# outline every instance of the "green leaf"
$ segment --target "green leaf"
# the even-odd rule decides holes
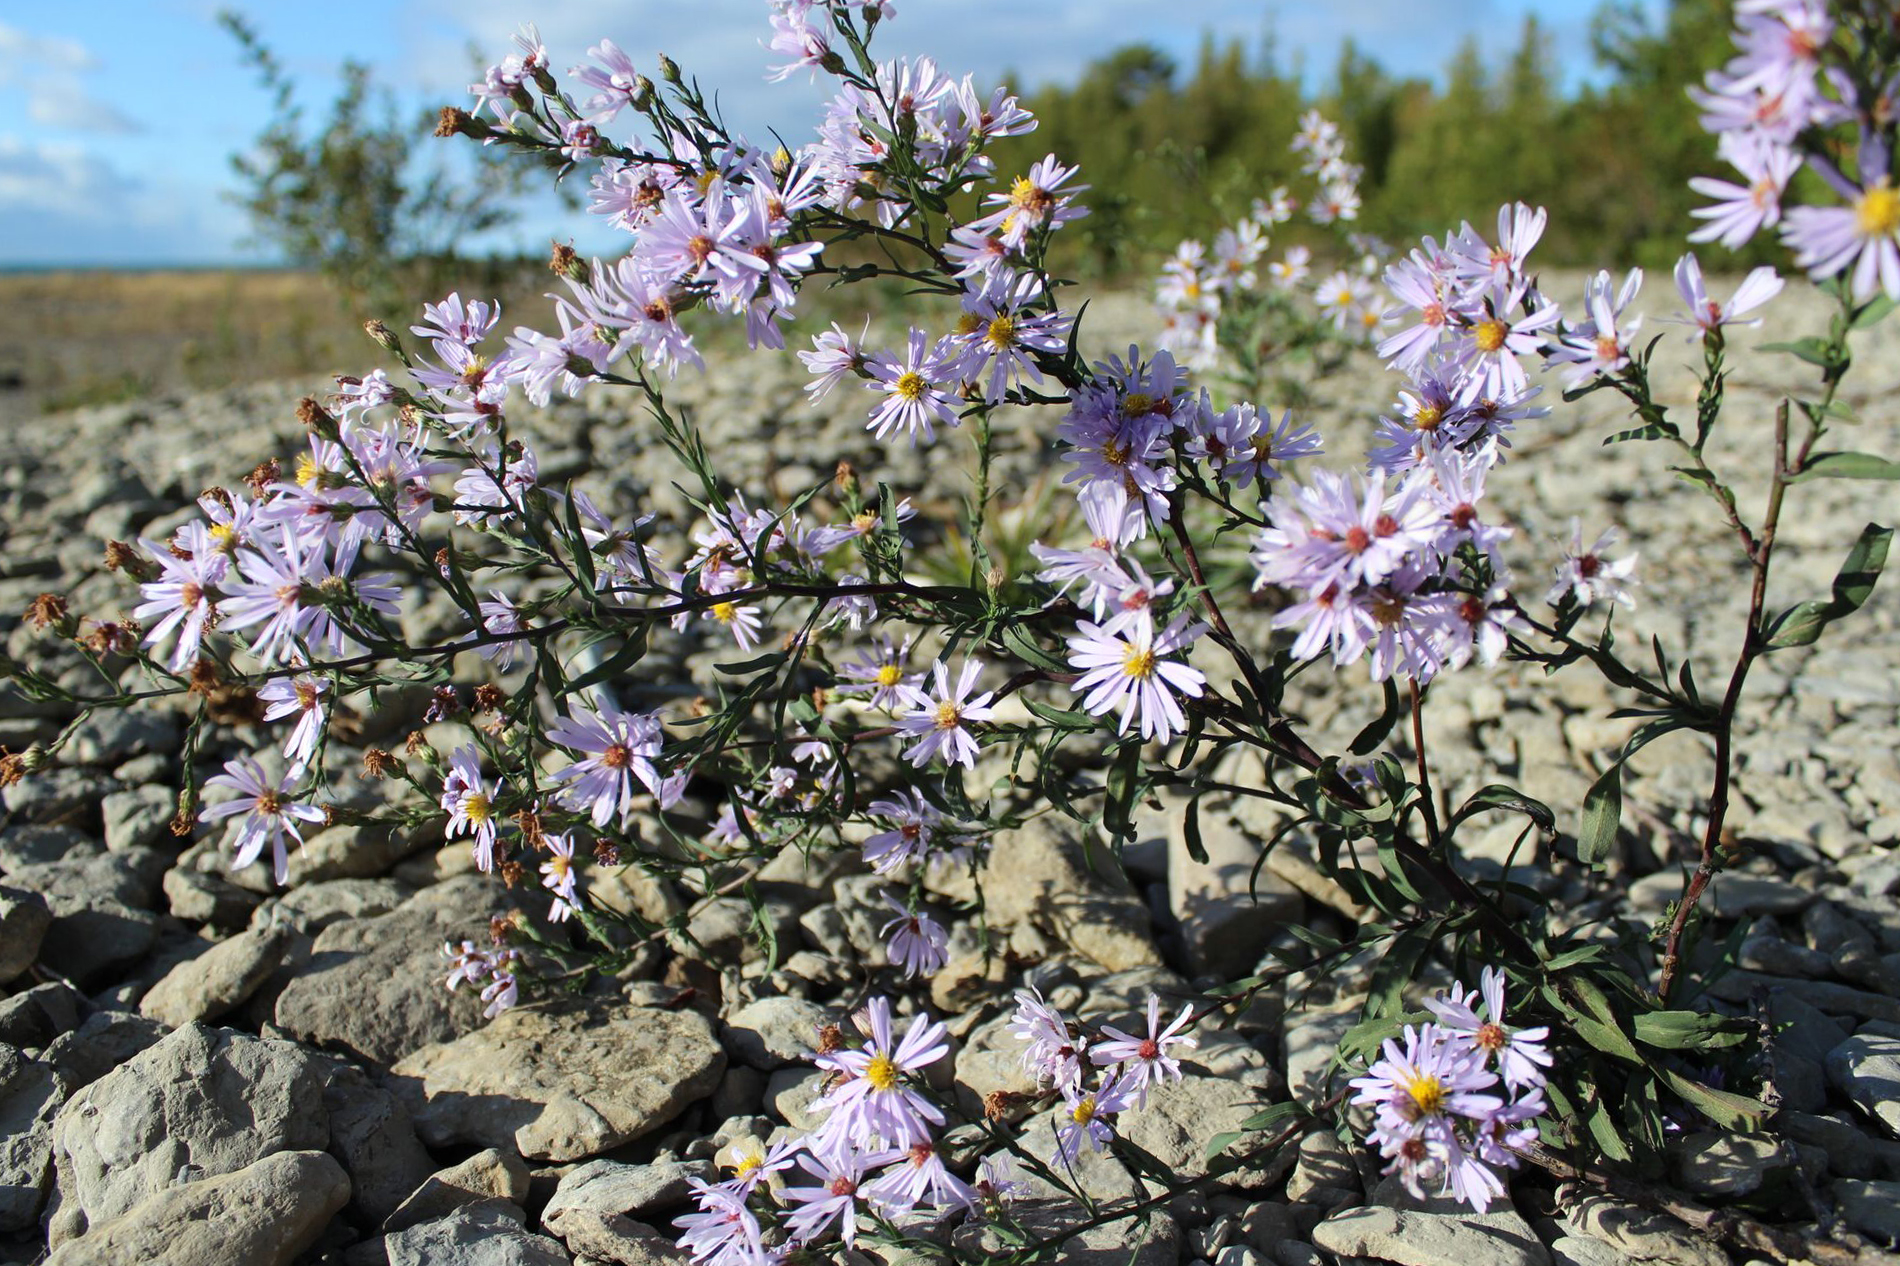
[[[1133,835],[1132,812],[1139,785],[1140,757],[1140,744],[1136,742],[1124,742],[1116,756],[1107,774],[1103,822],[1110,835],[1117,838],[1126,838]]]
[[[648,626],[643,623],[636,626],[614,653],[566,685],[565,693],[572,694],[612,680],[637,663],[646,654]]]
[[[1012,621],[1004,625],[999,639],[1005,647],[1030,666],[1049,671],[1067,671],[1068,664],[1042,647],[1022,622]]]
[[[1199,820],[1200,796],[1190,798],[1184,821],[1185,842],[1190,858],[1198,864],[1208,864],[1209,857],[1202,838]]]
[[[1622,764],[1620,760],[1608,769],[1591,787],[1585,797],[1577,837],[1578,859],[1587,865],[1598,866],[1608,857],[1618,833],[1622,803],[1620,780]]]
[[[1613,434],[1602,441],[1604,446],[1635,440],[1650,441],[1669,437],[1674,434],[1674,428],[1652,423],[1644,426],[1627,429]]]
[[[1880,322],[1899,305],[1891,298],[1883,294],[1877,296],[1854,314],[1849,327],[1854,330],[1864,330]]]
[[[1608,998],[1594,982],[1585,976],[1577,975],[1565,981],[1565,993],[1546,989],[1546,994],[1570,1019],[1575,1034],[1602,1053],[1633,1064],[1641,1064],[1643,1059],[1621,1026]]]
[[[744,661],[716,664],[715,669],[720,673],[733,676],[751,676],[768,668],[777,667],[785,662],[787,655],[785,651],[775,651]]]
[[[1734,1018],[1683,1010],[1664,1010],[1637,1015],[1632,1023],[1636,1041],[1658,1049],[1704,1051],[1735,1046],[1748,1040],[1752,1025]]]
[[[1712,1088],[1667,1068],[1660,1070],[1662,1078],[1672,1092],[1723,1128],[1747,1131],[1757,1129],[1768,1113],[1767,1106],[1755,1098]]]
[[[1400,695],[1394,683],[1389,677],[1384,683],[1384,705],[1381,714],[1370,723],[1352,740],[1349,749],[1352,754],[1363,756],[1373,751],[1384,741],[1396,724],[1401,714]]]
[[[1094,729],[1099,724],[1098,719],[1084,712],[1060,709],[1024,698],[1025,705],[1033,715],[1057,728],[1072,731],[1085,731]]]
[[[1547,805],[1512,788],[1501,784],[1490,784],[1475,792],[1452,816],[1447,826],[1448,830],[1467,818],[1487,809],[1500,808],[1523,814],[1545,830],[1554,829],[1555,815]]]
[[[1809,337],[1797,341],[1760,344],[1756,350],[1790,354],[1805,362],[1824,368],[1834,363],[1835,352],[1828,341],[1817,337]]]
[[[1813,644],[1828,624],[1858,610],[1871,595],[1886,560],[1893,530],[1877,524],[1868,524],[1850,551],[1833,583],[1831,597],[1826,600],[1813,600],[1793,606],[1775,620],[1766,633],[1766,645],[1771,650]]]
[[[1900,463],[1871,454],[1847,451],[1816,453],[1803,466],[1802,470],[1788,481],[1794,483],[1819,478],[1826,478],[1891,481],[1900,480]]]

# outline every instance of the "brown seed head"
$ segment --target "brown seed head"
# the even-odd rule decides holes
[[[524,867],[517,861],[513,859],[507,859],[498,864],[497,870],[503,880],[506,887],[513,888],[521,882],[525,874]]]
[[[492,683],[483,683],[475,688],[473,698],[473,709],[478,712],[486,712],[495,710],[505,701],[505,695],[499,686]]]
[[[68,619],[68,604],[63,596],[50,593],[42,593],[30,602],[25,612],[25,619],[37,629],[45,629],[63,624]]]
[[[393,754],[384,749],[373,747],[366,750],[362,759],[362,765],[366,776],[379,779],[383,778],[396,763]]]
[[[244,481],[251,489],[255,496],[262,497],[271,485],[281,481],[281,467],[277,459],[273,458],[259,464],[246,476]]]

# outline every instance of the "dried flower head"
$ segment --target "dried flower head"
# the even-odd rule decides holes
[[[396,758],[388,750],[372,747],[365,751],[362,760],[362,767],[366,776],[378,779],[384,778],[396,762]]]

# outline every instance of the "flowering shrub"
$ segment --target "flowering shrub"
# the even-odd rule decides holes
[[[20,663],[8,671],[26,692],[89,709],[195,695],[175,830],[230,817],[237,866],[270,850],[279,882],[310,823],[437,823],[499,882],[545,889],[548,925],[499,924],[496,944],[447,946],[449,987],[480,987],[490,1015],[673,933],[589,891],[618,867],[689,879],[708,897],[745,893],[761,864],[786,852],[852,849],[888,889],[890,991],[944,966],[948,934],[923,903],[927,872],[978,866],[996,830],[1060,812],[1120,845],[1155,792],[1185,795],[1187,849],[1201,854],[1197,807],[1208,794],[1265,799],[1314,839],[1322,872],[1369,913],[1347,939],[1298,928],[1309,974],[1369,965],[1370,995],[1338,1058],[1364,1074],[1320,1104],[1267,1104],[1242,1135],[1210,1139],[1208,1178],[1185,1179],[1140,1153],[1116,1128],[1179,1070],[1197,1025],[1241,1008],[1279,977],[1236,980],[1167,1021],[1151,996],[1144,1030],[1086,1029],[1025,989],[1012,1024],[1050,1117],[1021,1128],[1010,1103],[963,1121],[922,1076],[949,1050],[944,1028],[879,996],[818,1043],[823,1123],[701,1189],[680,1241],[700,1261],[740,1262],[912,1233],[923,1210],[990,1217],[1030,1252],[1037,1238],[1011,1219],[1007,1156],[1062,1193],[1083,1153],[1110,1147],[1163,1194],[1095,1217],[1137,1217],[1187,1185],[1260,1165],[1326,1117],[1351,1125],[1412,1190],[1487,1205],[1527,1160],[1568,1176],[1651,1169],[1671,1118],[1758,1121],[1748,1026],[1696,1004],[1720,948],[1692,956],[1699,900],[1723,863],[1731,742],[1750,667],[1765,654],[1810,643],[1869,596],[1891,534],[1869,524],[1828,595],[1770,616],[1764,598],[1785,493],[1813,477],[1893,478],[1900,467],[1874,455],[1824,450],[1856,331],[1900,301],[1900,196],[1891,189],[1895,30],[1852,7],[1764,0],[1738,6],[1738,59],[1697,93],[1745,185],[1699,183],[1718,202],[1694,236],[1734,244],[1778,225],[1801,267],[1839,302],[1826,334],[1788,346],[1820,379],[1779,411],[1767,509],[1752,521],[1705,451],[1722,417],[1729,330],[1781,287],[1771,270],[1715,303],[1693,255],[1676,272],[1703,368],[1692,419],[1674,417],[1649,388],[1660,336],[1638,343],[1640,273],[1592,278],[1583,312],[1566,314],[1529,268],[1545,214],[1509,205],[1491,240],[1468,223],[1397,258],[1365,239],[1311,290],[1307,255],[1257,267],[1291,202],[1278,190],[1206,252],[1190,243],[1164,269],[1171,347],[1088,364],[1077,350],[1079,312],[1043,265],[1049,238],[1087,213],[1078,173],[1053,154],[1019,176],[993,170],[989,143],[1035,126],[1014,98],[919,60],[874,61],[868,45],[891,8],[878,0],[776,0],[771,17],[778,75],[826,74],[838,87],[815,141],[794,151],[753,146],[724,128],[696,84],[663,59],[657,85],[606,39],[561,83],[532,27],[440,129],[559,162],[629,243],[614,261],[556,251],[555,328],[504,327],[494,304],[448,295],[402,335],[370,327],[409,375],[343,378],[330,402],[304,401],[308,452],[201,499],[202,520],[108,556],[141,583],[135,622],[82,622],[49,596],[35,613],[114,685],[85,696]],[[1490,785],[1455,807],[1435,793],[1423,715],[1436,677],[1508,661],[1603,675],[1645,721],[1588,793],[1569,851],[1599,867],[1617,840],[1623,760],[1665,732],[1705,734],[1715,755],[1699,864],[1650,945],[1566,919],[1509,882],[1480,886],[1458,860],[1468,825],[1498,811],[1554,836],[1558,816],[1529,789]],[[1718,699],[1658,640],[1654,667],[1624,658],[1611,619],[1637,592],[1636,558],[1578,524],[1545,595],[1513,570],[1538,556],[1485,502],[1486,483],[1520,430],[1551,413],[1529,370],[1561,368],[1570,393],[1617,392],[1636,421],[1608,442],[1658,442],[1731,529],[1752,578],[1742,649]],[[974,445],[957,583],[923,583],[935,513],[850,473],[777,504],[722,479],[715,450],[664,394],[707,322],[733,321],[752,348],[779,352],[809,286],[886,278],[910,287],[906,333],[888,342],[834,325],[802,352],[813,398],[860,391],[867,431],[890,443]],[[550,478],[508,417],[515,404],[615,389],[636,394],[690,486],[694,522],[608,514],[585,487]],[[1341,358],[1365,342],[1400,380],[1371,450],[1328,470],[1314,421],[1214,392],[1226,375],[1251,383],[1293,345]],[[1034,543],[1034,578],[1000,567],[985,546],[998,409],[1033,409],[1087,532]],[[425,721],[461,727],[448,753],[416,731],[401,754],[372,749],[366,772],[408,788],[394,808],[364,811],[329,795],[332,710],[408,684],[433,690]],[[1379,712],[1344,752],[1321,751],[1284,706],[1289,679],[1319,660],[1375,684]],[[651,645],[668,638],[725,648],[718,697],[639,710],[621,702]],[[198,784],[194,769],[231,697],[253,691],[282,740]],[[1352,220],[1354,174],[1329,123],[1312,115],[1301,128],[1321,223]],[[418,640],[405,620],[425,586],[445,593],[466,623],[453,637]],[[1805,164],[1842,202],[1781,209],[1791,172]],[[1414,980],[1434,958],[1480,989],[1426,998]],[[1208,564],[1232,533],[1249,546],[1239,579]],[[6,758],[9,778],[59,760],[59,742]],[[1026,1146],[1034,1129],[1054,1129],[1047,1161]]]

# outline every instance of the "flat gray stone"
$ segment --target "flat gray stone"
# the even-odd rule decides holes
[[[728,1053],[748,1067],[768,1072],[793,1064],[809,1063],[821,1027],[833,1018],[827,1009],[807,1000],[789,997],[771,997],[757,1000],[732,1012],[720,1028]]]
[[[0,1001],[0,1042],[17,1047],[41,1049],[77,1025],[84,1000],[66,984],[56,981],[32,987]]]
[[[329,1141],[323,1106],[324,1066],[317,1058],[287,1042],[258,1039],[191,1023],[79,1091],[61,1107],[52,1130],[58,1205],[48,1216],[49,1238],[54,1245],[85,1234],[89,1228],[122,1216],[147,1197],[175,1183],[181,1171],[200,1178],[231,1173],[277,1151],[322,1150]]]
[[[349,1180],[333,1158],[316,1150],[272,1153],[234,1172],[161,1188],[117,1218],[98,1226],[81,1239],[60,1245],[46,1266],[287,1266],[313,1244],[349,1197]]]
[[[493,1200],[461,1207],[446,1216],[384,1236],[388,1266],[570,1266],[570,1257],[555,1240],[526,1231],[521,1210],[507,1201]]]
[[[666,1223],[665,1217],[647,1217],[655,1213],[664,1215],[688,1202],[692,1190],[689,1180],[716,1181],[714,1167],[706,1161],[666,1161],[640,1165],[596,1159],[563,1176],[540,1217],[543,1229],[562,1240],[571,1252],[624,1263],[635,1246],[649,1252],[648,1242],[654,1233],[643,1221]]]
[[[339,1065],[331,1074],[322,1094],[330,1134],[329,1153],[341,1163],[351,1179],[351,1209],[369,1226],[378,1227],[427,1180],[437,1165],[418,1139],[406,1107],[388,1089],[373,1083],[353,1065]]]
[[[530,1177],[526,1164],[510,1150],[487,1148],[453,1166],[430,1175],[383,1223],[385,1233],[404,1230],[446,1216],[461,1207],[499,1199],[519,1208],[525,1206],[528,1198]]]
[[[1241,1130],[1243,1122],[1266,1105],[1260,1093],[1233,1079],[1189,1074],[1179,1082],[1170,1081],[1149,1088],[1146,1106],[1128,1111],[1117,1122],[1117,1132],[1161,1161],[1173,1174],[1184,1179],[1199,1179],[1207,1175],[1207,1143],[1218,1133]],[[1245,1190],[1263,1190],[1276,1184],[1284,1174],[1284,1169],[1241,1169],[1223,1178],[1217,1186]]]
[[[392,1083],[409,1104],[422,1139],[433,1146],[460,1142],[515,1149],[526,1158],[559,1162],[585,1159],[651,1132],[717,1088],[727,1061],[709,1020],[698,1012],[607,1006],[593,1000],[566,1000],[541,1007],[521,1007],[504,1012],[491,1023],[454,1041],[422,1048],[392,1067]]]
[[[175,838],[171,835],[170,824],[177,810],[177,792],[162,786],[146,785],[113,792],[101,802],[104,842],[108,851],[119,852],[134,848],[159,846]]]
[[[19,1231],[36,1225],[52,1179],[52,1133],[54,1117],[65,1095],[55,1071],[45,1063],[28,1059],[13,1047],[0,1045],[0,1231]]]
[[[1890,1135],[1900,1137],[1900,1037],[1871,1033],[1859,1033],[1836,1046],[1827,1056],[1826,1067],[1829,1078],[1838,1089],[1870,1116],[1882,1124]]]
[[[1598,1195],[1567,1188],[1559,1195],[1563,1223],[1572,1235],[1605,1243],[1635,1262],[1656,1263],[1660,1266],[1730,1266],[1728,1256],[1720,1247],[1674,1218]]]
[[[140,1004],[140,1012],[173,1028],[192,1021],[217,1020],[248,999],[269,976],[282,958],[291,934],[285,930],[246,931],[212,946],[205,952],[177,965],[146,993]]]
[[[76,1028],[62,1034],[47,1045],[43,1058],[57,1069],[71,1091],[92,1083],[160,1041],[166,1034],[165,1025],[129,1011],[105,1010],[90,1015]]]
[[[1335,1214],[1315,1226],[1312,1239],[1317,1246],[1340,1257],[1370,1257],[1404,1266],[1550,1266],[1550,1254],[1524,1219],[1509,1209],[1493,1210],[1481,1215],[1429,1213],[1376,1207],[1358,1207]]]
[[[1890,1246],[1900,1244],[1900,1181],[1862,1181],[1839,1179],[1834,1182],[1831,1192],[1841,1216],[1859,1231]]]
[[[224,928],[243,927],[264,900],[263,895],[234,884],[219,874],[202,871],[190,864],[182,863],[165,872],[162,885],[172,915],[181,920]]]
[[[12,886],[0,886],[0,985],[9,984],[30,968],[40,952],[41,945],[54,917],[43,897],[34,891]]]

